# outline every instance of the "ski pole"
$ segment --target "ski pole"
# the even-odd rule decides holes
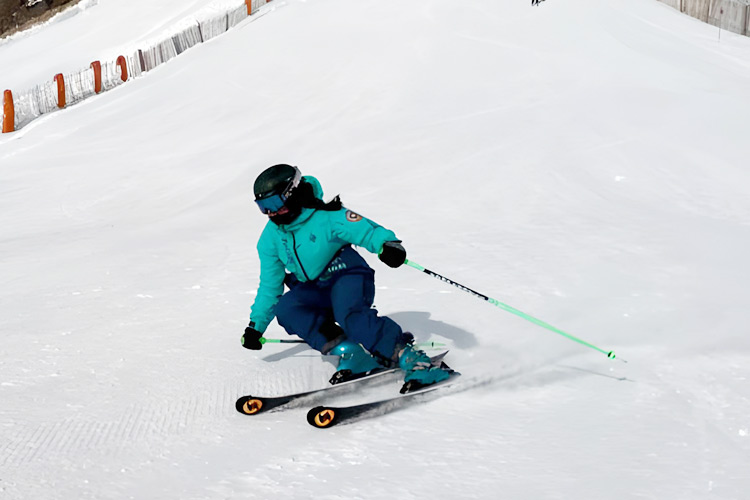
[[[260,337],[260,339],[259,340],[261,344],[270,343],[305,343],[305,341],[300,339],[268,339],[264,337]]]
[[[305,341],[301,339],[269,339],[264,337],[260,337],[260,344],[271,343],[305,343]],[[445,346],[445,344],[437,342],[428,341],[416,344],[415,343],[415,347],[422,349],[431,348],[440,348]]]
[[[448,278],[425,268],[418,264],[407,259],[405,264],[435,278],[452,285],[474,296],[484,300],[504,310],[522,318],[546,329],[561,335],[580,344],[605,354],[611,359],[616,359],[614,351],[607,351],[563,331],[543,321],[533,317],[519,310],[490,297],[475,291]],[[618,359],[627,363],[625,359],[619,358]]]

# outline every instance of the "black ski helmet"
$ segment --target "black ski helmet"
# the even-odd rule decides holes
[[[254,193],[256,201],[265,199],[275,195],[281,195],[288,198],[292,191],[299,183],[301,176],[299,169],[290,165],[284,164],[278,164],[265,169],[256,179],[254,185]]]

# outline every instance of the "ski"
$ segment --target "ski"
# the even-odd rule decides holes
[[[408,389],[406,393],[386,399],[344,407],[324,406],[318,406],[309,410],[307,414],[307,422],[314,427],[322,429],[329,428],[340,423],[348,423],[368,417],[377,416],[394,411],[408,405],[431,399],[436,396],[436,392],[451,387],[456,378],[460,376],[459,372],[452,371],[449,378],[441,382],[423,387]]]
[[[255,415],[277,409],[284,409],[299,406],[310,403],[323,396],[342,395],[356,390],[373,381],[386,379],[388,375],[399,373],[400,368],[384,368],[353,379],[347,372],[337,371],[332,377],[330,381],[332,385],[318,389],[279,396],[261,396],[245,395],[240,397],[236,400],[235,407],[238,412],[247,415]],[[448,351],[432,358],[433,363],[441,363]]]

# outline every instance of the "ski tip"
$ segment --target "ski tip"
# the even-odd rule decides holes
[[[327,428],[337,424],[337,414],[335,409],[329,407],[319,406],[309,410],[307,414],[307,420],[310,425],[317,428]]]
[[[243,396],[237,400],[235,406],[237,411],[245,415],[253,415],[259,413],[263,407],[263,403],[262,399],[257,398],[250,396]]]

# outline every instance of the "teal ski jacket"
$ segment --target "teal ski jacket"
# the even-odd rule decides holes
[[[255,300],[251,308],[250,320],[254,323],[257,331],[263,333],[275,316],[274,308],[284,291],[284,281],[287,269],[301,282],[311,281],[320,277],[339,250],[349,244],[366,248],[370,252],[378,254],[386,241],[398,240],[395,233],[345,208],[333,212],[308,208],[304,208],[299,216],[293,223],[286,225],[278,225],[269,220],[262,233],[257,245],[260,261],[260,282]],[[324,192],[316,177],[306,176],[302,178],[312,185],[315,196],[321,200]]]

